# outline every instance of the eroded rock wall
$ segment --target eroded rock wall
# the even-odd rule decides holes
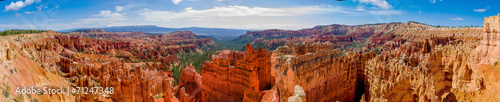
[[[391,54],[379,55],[373,59],[367,62],[365,73],[367,77],[368,83],[366,84],[370,85],[369,101],[442,101],[446,96],[444,95],[457,94],[452,91],[460,91],[464,92],[471,91],[478,91],[483,86],[480,86],[481,82],[473,80],[471,68],[474,67],[468,63],[472,51],[478,45],[477,41],[465,42],[461,40],[455,40],[453,41],[449,41],[446,45],[442,44],[436,44],[429,53],[414,52],[406,53],[401,51],[405,49],[401,47],[400,51],[394,49]],[[428,42],[422,41],[425,43],[431,43],[433,42]],[[407,45],[411,47],[416,45]],[[410,43],[413,44],[420,44],[418,43]]]
[[[202,67],[203,83],[202,87],[202,91],[203,101],[207,101],[211,102],[218,101],[241,101],[244,99],[245,93],[251,93],[256,97],[261,97],[259,91],[266,90],[271,88],[274,82],[274,78],[269,73],[271,72],[270,68],[270,56],[267,50],[263,50],[259,48],[257,51],[249,44],[247,44],[245,52],[233,52],[223,51],[220,55],[211,57],[213,58],[211,62],[206,62]],[[256,91],[259,94],[255,94]]]
[[[355,96],[358,83],[357,80],[364,80],[363,76],[361,76],[364,69],[364,62],[374,56],[374,53],[360,54],[353,54],[349,56],[341,56],[342,51],[334,50],[321,50],[317,51],[313,51],[309,53],[301,55],[288,55],[282,54],[276,58],[277,65],[273,66],[276,77],[276,86],[279,92],[281,101],[285,101],[289,97],[294,95],[293,93],[296,85],[302,86],[305,92],[307,101],[354,101]],[[294,54],[302,51],[300,50],[292,50]],[[308,46],[323,46],[320,44],[316,44]],[[275,53],[281,53],[279,49]]]

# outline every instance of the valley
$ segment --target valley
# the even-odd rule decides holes
[[[349,102],[384,102],[388,101],[405,102],[411,101],[428,102],[443,101],[447,102],[470,101],[488,102],[500,100],[496,95],[500,86],[500,70],[497,65],[500,60],[499,49],[500,14],[485,18],[483,27],[437,27],[416,22],[355,25],[326,25],[298,30],[286,30],[274,29],[255,31],[249,31],[237,37],[203,36],[191,31],[177,31],[151,35],[139,30],[132,30],[128,32],[109,31],[105,29],[81,29],[63,33],[52,31],[30,31],[0,35],[0,92],[0,101],[72,101],[85,102],[90,101],[147,102],[318,102],[344,101]],[[52,88],[101,87],[113,87],[113,93],[101,94],[86,94],[82,92],[72,92],[68,94],[16,94],[16,88],[32,85],[34,89]]]

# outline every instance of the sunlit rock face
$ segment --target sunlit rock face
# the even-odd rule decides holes
[[[0,80],[3,83],[10,83],[10,90],[13,90],[14,86],[26,86],[53,87],[57,86],[70,87],[92,87],[96,86],[103,87],[114,87],[114,94],[88,95],[78,93],[69,96],[63,95],[32,95],[39,101],[140,101],[154,101],[158,100],[169,101],[178,101],[175,95],[172,74],[168,68],[168,64],[176,63],[178,60],[176,53],[198,51],[197,47],[202,46],[211,46],[215,44],[211,39],[197,39],[194,33],[187,31],[177,32],[169,34],[153,36],[148,36],[141,32],[122,32],[110,33],[100,30],[85,30],[66,34],[57,33],[52,31],[34,34],[25,34],[6,36],[0,37],[2,44],[0,48],[0,64],[5,71],[1,72],[13,72],[0,74],[8,78]]]
[[[276,78],[276,86],[279,92],[281,101],[286,101],[289,97],[294,96],[295,85],[298,85],[302,87],[307,97],[303,99],[312,102],[317,101],[330,101],[334,100],[339,101],[354,101],[357,87],[365,87],[364,85],[358,86],[358,80],[364,80],[363,76],[364,66],[365,66],[364,62],[374,56],[374,53],[360,54],[354,54],[345,56],[341,56],[341,51],[335,50],[327,50],[315,49],[318,48],[323,48],[324,44],[307,44],[303,45],[298,45],[295,47],[286,46],[278,49],[272,54],[279,54],[273,67]]]
[[[478,48],[474,50],[475,52],[475,61],[476,63],[485,64],[492,64],[500,59],[500,55],[498,55],[500,49],[499,44],[500,46],[500,38],[498,38],[500,31],[500,15],[496,16],[486,17],[485,16],[483,28],[484,26],[484,34],[482,35],[482,39]]]
[[[258,93],[259,91],[271,89],[274,82],[274,77],[271,77],[270,71],[271,65],[270,60],[270,56],[267,50],[263,50],[259,48],[257,51],[249,44],[247,44],[245,52],[222,51],[219,55],[212,56],[212,62],[206,62],[202,67],[202,73],[203,79],[202,91],[203,101],[242,101],[245,95],[245,91],[250,90]],[[256,97],[261,97],[261,94],[256,94]]]
[[[496,64],[500,58],[496,54],[496,37],[499,26],[499,16],[494,16],[490,17],[486,17],[483,31],[480,40],[471,40],[474,38],[462,38],[432,37],[421,40],[411,40],[389,53],[382,54],[368,61],[365,71],[369,87],[369,94],[365,94],[367,101],[498,101],[500,99],[494,97],[493,93],[498,93],[498,84],[492,80],[500,79],[495,75],[499,72]],[[463,32],[454,32],[457,33],[465,33]]]

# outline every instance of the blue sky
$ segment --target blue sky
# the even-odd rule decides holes
[[[294,30],[313,27],[319,25],[339,24],[354,25],[377,23],[416,21],[433,25],[455,26],[474,25],[482,25],[484,17],[496,15],[500,12],[500,7],[494,4],[500,4],[500,1],[494,0],[391,0],[347,0],[343,1],[329,0],[6,0],[0,2],[2,15],[0,15],[0,30],[7,29],[45,29],[58,30],[78,28],[106,27],[113,26],[140,25],[156,25],[162,27],[172,27],[170,28],[189,27],[231,28],[238,29],[285,29]]]

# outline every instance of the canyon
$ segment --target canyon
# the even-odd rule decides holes
[[[64,34],[52,31],[40,33],[0,36],[0,92],[0,101],[72,101],[85,102],[90,101],[181,102],[303,102],[360,101],[365,102],[406,101],[432,102],[441,101],[451,102],[466,101],[500,101],[496,95],[500,86],[500,71],[497,65],[500,58],[498,51],[500,23],[500,14],[485,18],[483,27],[436,27],[414,22],[358,25],[353,26],[343,25],[328,25],[294,31],[273,29],[261,31],[250,31],[233,40],[237,42],[246,42],[242,51],[223,50],[211,51],[220,46],[210,38],[202,38],[190,31],[179,31],[166,34],[150,35],[143,32],[107,32],[101,29],[78,30]],[[112,87],[114,93],[97,94],[73,93],[69,95],[27,94],[15,94],[15,88],[23,86],[33,86],[38,89],[45,87]],[[204,54],[212,54],[204,59],[200,67],[195,66],[190,58],[185,66],[178,67],[185,56],[181,55]]]

